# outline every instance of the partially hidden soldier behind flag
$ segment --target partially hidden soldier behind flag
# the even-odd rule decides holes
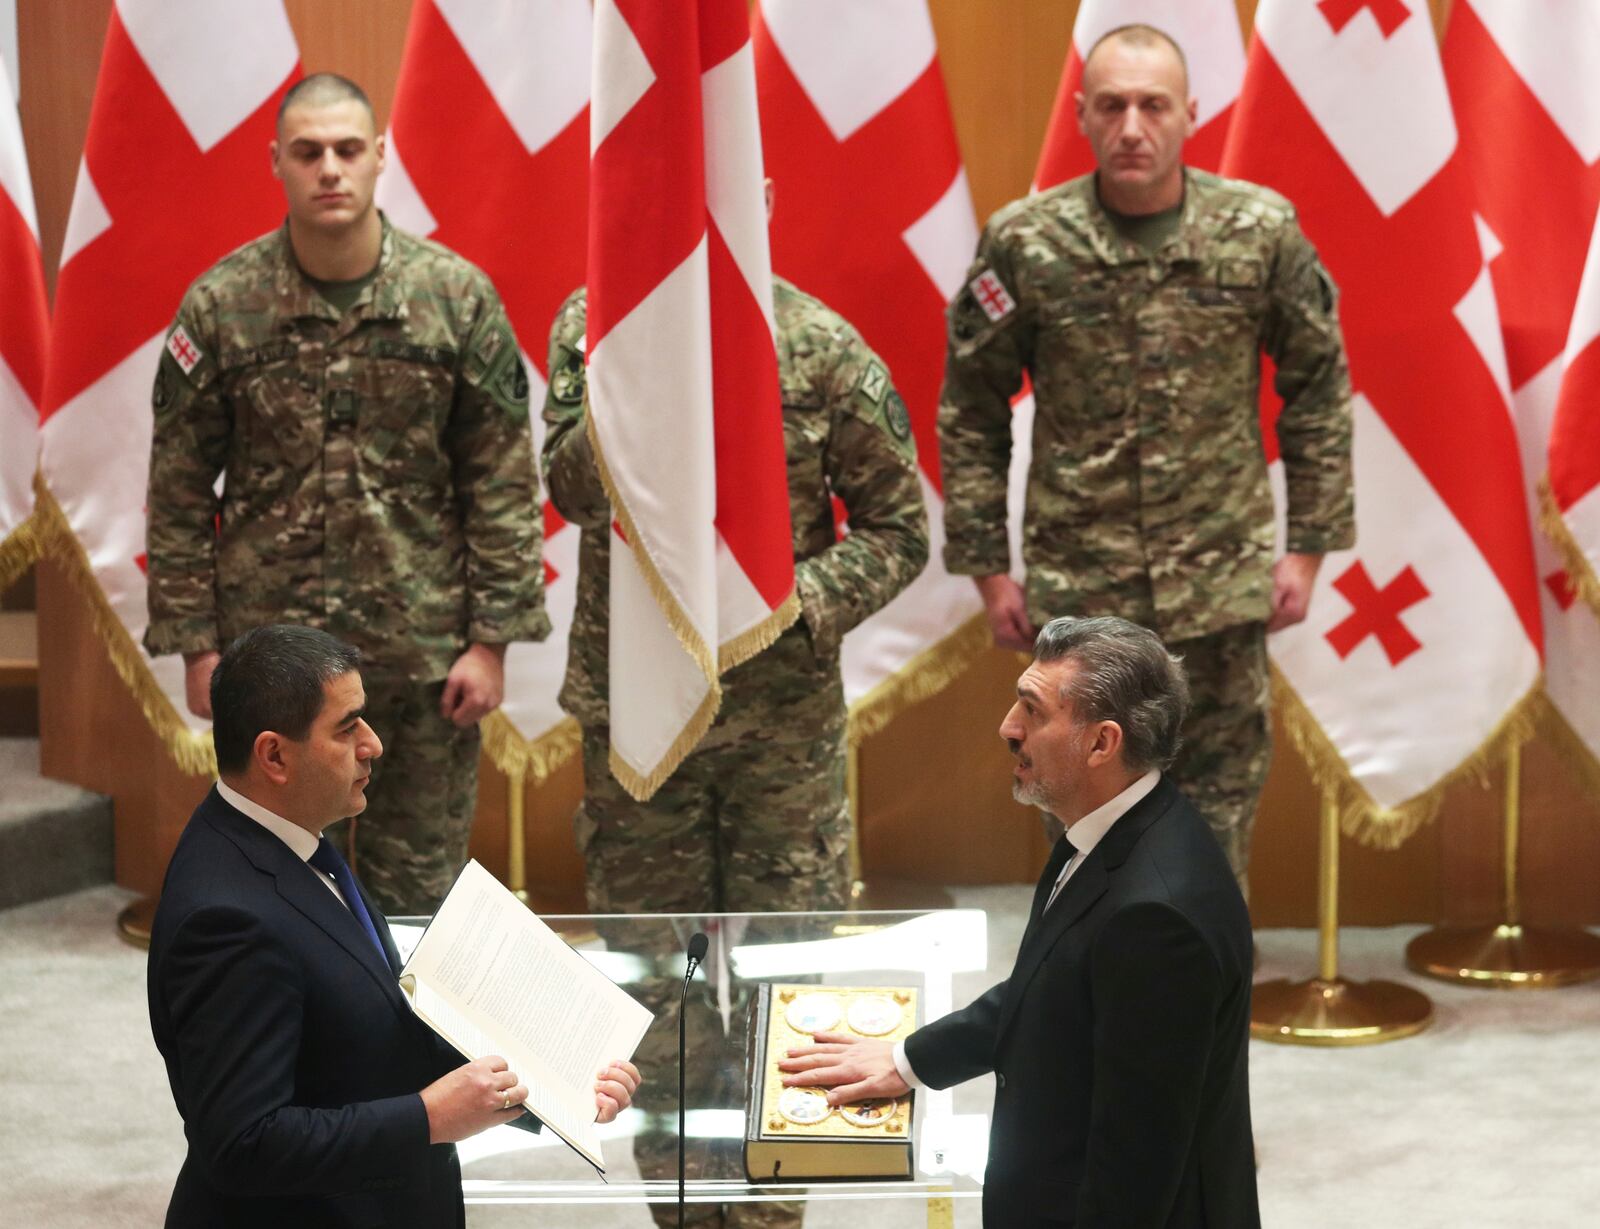
[[[774,306],[800,619],[759,655],[722,675],[721,711],[703,740],[647,803],[635,802],[608,772],[608,599],[611,508],[594,463],[584,417],[586,292],[580,288],[566,301],[552,326],[543,459],[552,500],[564,517],[582,527],[578,589],[561,704],[583,727],[586,796],[575,818],[577,841],[586,861],[588,906],[595,913],[787,912],[841,909],[848,900],[849,817],[846,790],[846,713],[838,653],[843,635],[898,594],[924,567],[928,552],[927,523],[909,417],[887,369],[848,322],[814,298],[775,276]],[[719,1222],[715,1205],[691,1205],[692,1224],[798,1225],[799,1212],[788,1204],[729,1205]],[[675,1136],[665,1131],[639,1136],[634,1148],[645,1177],[676,1174]],[[719,1013],[703,1004],[688,1017],[690,1051],[712,1056],[725,1046]],[[676,1029],[652,1028],[637,1056],[642,1066],[676,1064]],[[640,994],[662,1022],[675,1020],[678,974]],[[641,1107],[666,1116],[675,1104],[664,1089]],[[835,530],[833,495],[846,507],[849,530],[841,539]],[[662,1225],[675,1223],[676,1209],[652,1209]],[[690,1072],[704,1071],[713,1061],[691,1059]]]
[[[1264,635],[1303,619],[1322,554],[1354,543],[1349,379],[1333,286],[1287,200],[1264,187],[1183,167],[1181,150],[1195,119],[1182,52],[1168,36],[1148,26],[1126,26],[1104,35],[1087,56],[1078,119],[1094,150],[1098,171],[1005,206],[988,221],[966,284],[948,310],[949,346],[939,425],[946,498],[946,567],[976,579],[998,644],[1022,651],[1053,617],[1113,615],[1156,629],[1187,668],[1193,702],[1172,776],[1207,818],[1245,889],[1252,824],[1270,761],[1269,679]],[[1027,373],[1037,402],[1022,536],[1026,586],[1011,580],[1005,518],[1012,396]],[[1274,513],[1258,413],[1261,353],[1273,359],[1282,407],[1276,430],[1287,484],[1287,553],[1274,564]]]
[[[499,298],[483,273],[447,249],[393,228],[372,203],[385,152],[366,95],[345,78],[319,73],[298,83],[283,99],[271,155],[289,206],[286,225],[227,256],[190,287],[169,333],[154,387],[154,432],[149,491],[149,652],[184,654],[189,708],[209,717],[208,684],[220,650],[251,627],[285,620],[322,628],[361,649],[370,721],[389,749],[369,789],[370,807],[349,839],[363,880],[385,913],[422,912],[436,906],[464,862],[475,803],[480,719],[501,702],[505,644],[546,637],[537,477],[532,455],[526,371]]]

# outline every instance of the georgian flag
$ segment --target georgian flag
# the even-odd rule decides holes
[[[887,364],[911,418],[929,514],[933,561],[903,593],[845,637],[841,660],[855,731],[878,727],[911,699],[927,695],[963,668],[987,641],[982,625],[966,631],[983,610],[971,578],[948,575],[938,561],[943,539],[941,485],[936,421],[945,345],[944,307],[960,288],[978,238],[970,194],[954,132],[926,0],[760,0],[752,12],[752,29],[766,168],[775,185],[776,207],[770,231],[774,269],[845,316]]]
[[[584,281],[592,13],[588,0],[415,0],[403,55],[387,141],[387,166],[378,186],[378,201],[395,224],[443,243],[486,271],[502,297],[530,374],[535,456],[544,436],[541,414],[549,324],[565,297]],[[498,714],[485,723],[486,744],[505,770],[528,766],[539,779],[578,750],[577,728],[559,707],[576,586],[579,533],[547,499],[543,505],[545,582],[552,633],[544,643],[513,642],[506,654],[505,698]]]
[[[1285,717],[1320,783],[1339,792],[1346,830],[1378,845],[1395,846],[1432,815],[1444,784],[1500,749],[1539,679],[1541,629],[1530,525],[1508,402],[1506,366],[1487,261],[1473,218],[1470,192],[1426,0],[1262,0],[1224,160],[1224,172],[1270,185],[1288,196],[1342,291],[1341,312],[1354,385],[1358,546],[1326,558],[1304,623],[1273,636],[1270,650],[1287,689]]]
[[[718,674],[768,645],[798,614],[775,340],[759,128],[745,0],[707,0],[668,6],[653,0],[598,0],[595,9],[587,316],[588,427],[615,514],[610,583],[611,768],[633,796],[648,799],[704,734],[721,703]]]
[[[32,562],[37,550],[16,532],[31,520],[34,504],[33,483],[38,451],[39,409],[43,391],[48,331],[48,312],[34,198],[12,82],[5,62],[0,59],[0,277],[4,277],[5,293],[0,298],[0,589]]]
[[[1130,24],[1147,24],[1169,35],[1183,51],[1188,64],[1190,92],[1197,102],[1197,127],[1183,151],[1186,164],[1211,171],[1219,167],[1229,124],[1244,71],[1245,59],[1235,0],[1083,0],[1076,17],[1072,37],[1034,177],[1034,190],[1043,190],[1093,170],[1096,164],[1089,143],[1079,130],[1075,95],[1080,92],[1084,60],[1097,41],[1113,29]]]
[[[1585,600],[1579,604],[1589,626],[1594,626],[1593,616],[1600,613],[1600,227],[1596,225],[1565,353],[1565,369],[1550,436],[1548,460],[1548,497],[1556,517],[1552,529],[1568,560],[1568,592]],[[1594,719],[1600,700],[1592,690],[1584,697],[1580,715],[1589,719],[1576,732],[1583,734],[1596,732]]]
[[[1581,328],[1572,316],[1600,194],[1600,109],[1594,83],[1600,79],[1600,8],[1587,0],[1459,0],[1452,9],[1441,49],[1490,268],[1507,355],[1512,404],[1530,502],[1535,500],[1549,457],[1559,455],[1558,468],[1574,462],[1583,437],[1571,431],[1559,447],[1551,427],[1567,367],[1569,329],[1581,349]],[[1600,763],[1600,622],[1593,609],[1576,599],[1582,569],[1544,534],[1534,535],[1545,641],[1545,693],[1593,763]],[[1569,426],[1582,417],[1570,409],[1564,414]],[[1581,373],[1570,373],[1575,389],[1585,382]],[[1547,515],[1545,524],[1565,536]]]
[[[43,407],[41,470],[80,548],[79,566],[113,661],[183,768],[204,771],[210,751],[192,736],[205,725],[184,706],[183,662],[177,654],[150,660],[138,643],[146,625],[145,502],[152,427],[151,391],[164,334],[189,283],[219,258],[282,221],[283,203],[267,157],[279,99],[299,73],[298,49],[281,0],[118,0],[112,12],[61,257]]]

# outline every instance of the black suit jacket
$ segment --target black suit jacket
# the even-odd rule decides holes
[[[165,1220],[172,1227],[457,1226],[464,1224],[460,1171],[454,1145],[429,1146],[427,1115],[418,1091],[465,1060],[415,1017],[395,980],[401,964],[385,919],[363,889],[363,899],[388,952],[386,963],[354,916],[280,839],[224,802],[214,789],[192,815],[169,865],[152,932],[148,965],[149,1015],[189,1144]]]
[[[984,1226],[1000,1229],[1066,1224],[1088,1229],[1257,1229],[1259,1222],[1247,1078],[1252,939],[1247,908],[1216,840],[1195,810],[1167,780],[1120,818],[1079,866],[1049,912],[1040,912],[1072,848],[1060,839],[1039,883],[1012,976],[968,1007],[916,1031],[906,1041],[907,1058],[920,1080],[939,1089],[993,1070],[997,1083],[984,1201]]]

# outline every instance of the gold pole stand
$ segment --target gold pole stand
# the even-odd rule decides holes
[[[524,904],[528,904],[529,896],[526,887],[525,840],[525,773],[520,769],[507,775],[508,855],[507,888]]]
[[[155,914],[159,898],[147,897],[132,902],[119,913],[117,920],[118,935],[125,941],[137,947],[148,948]]]
[[[1388,981],[1351,982],[1338,975],[1339,826],[1336,800],[1332,791],[1324,791],[1320,829],[1319,908],[1319,976],[1299,983],[1281,979],[1255,984],[1252,997],[1251,1037],[1284,1044],[1323,1046],[1353,1046],[1395,1040],[1418,1033],[1432,1021],[1432,1004],[1427,997],[1408,987]]]
[[[1549,989],[1570,985],[1600,976],[1600,939],[1584,930],[1531,927],[1522,925],[1519,886],[1520,842],[1520,746],[1514,743],[1507,751],[1503,862],[1503,921],[1496,925],[1434,928],[1414,938],[1406,950],[1406,964],[1416,972],[1461,985],[1508,989]]]

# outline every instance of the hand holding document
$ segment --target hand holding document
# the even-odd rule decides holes
[[[501,1055],[527,1087],[526,1107],[600,1171],[604,1171],[597,1122],[595,1075],[618,1059],[632,1057],[653,1015],[600,973],[474,860],[468,863],[418,943],[399,978],[420,1018],[471,1060]]]

